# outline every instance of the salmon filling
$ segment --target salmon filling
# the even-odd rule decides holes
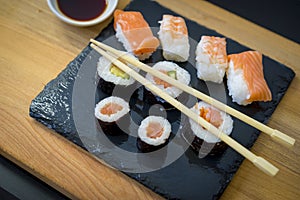
[[[210,123],[217,128],[221,127],[220,126],[223,122],[223,120],[221,116],[220,112],[217,111],[213,109],[209,108],[205,108],[201,107],[200,110],[200,117],[201,117],[206,120],[206,121]]]
[[[164,129],[161,125],[160,123],[155,122],[151,122],[146,129],[147,133],[147,137],[155,139],[156,138],[160,137],[163,133]]]
[[[105,115],[108,115],[109,116],[118,112],[122,110],[124,108],[118,104],[114,103],[109,103],[107,104],[102,108],[100,110],[101,113]]]

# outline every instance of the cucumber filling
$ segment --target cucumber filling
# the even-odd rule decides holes
[[[173,71],[169,71],[168,70],[167,75],[176,80],[177,80],[177,76],[176,71],[172,70]]]
[[[128,79],[131,77],[123,71],[117,67],[113,65],[112,65],[110,69],[110,72],[114,75],[118,77],[120,77],[124,79]]]

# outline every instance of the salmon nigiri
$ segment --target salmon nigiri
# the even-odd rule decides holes
[[[159,40],[155,37],[154,37],[149,25],[145,20],[140,12],[132,11],[123,11],[117,9],[114,13],[114,28],[116,31],[116,36],[120,42],[122,42],[125,49],[129,52],[131,52],[141,60],[143,60],[150,57],[152,53],[156,50],[159,45]]]
[[[186,24],[183,18],[170,15],[163,15],[163,19],[158,23],[162,24],[160,25],[160,29],[158,33],[159,37],[163,50],[163,54],[164,58],[168,60],[172,60],[180,62],[184,62],[188,60],[189,54],[190,44],[189,46],[188,32]]]
[[[232,54],[228,56],[229,67],[227,71],[227,83],[229,91],[229,95],[231,95],[234,101],[241,105],[246,105],[251,103],[254,101],[268,101],[272,100],[272,95],[270,90],[264,78],[263,69],[262,58],[262,54],[257,51],[247,51],[237,54]]]

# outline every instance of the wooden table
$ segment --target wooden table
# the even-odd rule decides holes
[[[86,199],[106,198],[113,199],[155,199],[160,197],[136,182],[121,173],[106,166],[100,161],[29,117],[28,111],[31,100],[42,90],[44,86],[60,72],[88,43],[89,38],[93,38],[110,22],[111,18],[102,24],[87,28],[79,28],[65,24],[57,19],[49,10],[44,0],[35,1],[15,0],[7,1],[1,0],[0,15],[0,79],[1,83],[0,88],[1,93],[0,104],[1,108],[0,123],[0,153],[4,156],[66,195],[73,198]],[[252,149],[254,153],[262,156],[278,167],[280,171],[276,177],[270,177],[262,173],[248,161],[244,161],[223,195],[221,199],[300,199],[300,108],[299,104],[300,94],[300,79],[297,74],[288,91],[274,113],[269,123],[271,127],[281,130],[298,140],[291,150],[271,140],[266,134],[261,134]],[[204,1],[179,0],[175,1],[159,0],[158,2],[180,14],[217,31],[253,49],[259,50],[264,54],[290,67],[298,74],[300,73],[300,46],[297,44]],[[120,0],[118,7],[123,8],[130,1]]]

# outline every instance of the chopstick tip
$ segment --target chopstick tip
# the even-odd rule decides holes
[[[270,176],[275,176],[279,171],[279,169],[263,158],[258,156],[257,156],[255,160],[254,159],[253,164],[257,167],[262,171]]]
[[[288,147],[290,147],[294,146],[294,145],[296,141],[295,139],[279,131],[274,129],[272,135],[271,133],[271,137],[275,140]]]

